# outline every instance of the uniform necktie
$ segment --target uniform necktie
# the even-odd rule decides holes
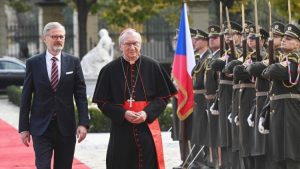
[[[51,75],[51,86],[54,92],[56,91],[58,83],[58,67],[56,61],[59,60],[55,57],[53,57],[51,58],[52,62]]]

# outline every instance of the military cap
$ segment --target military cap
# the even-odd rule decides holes
[[[260,34],[262,39],[268,39],[269,37],[269,32],[264,29],[265,28],[260,28]]]
[[[241,34],[241,33],[243,29],[241,25],[235,22],[231,21],[230,22],[231,28],[233,33],[236,33]],[[225,33],[228,33],[229,32],[228,27],[227,21],[223,24],[225,24]]]
[[[197,32],[195,37],[193,37],[199,39],[197,38],[201,39],[199,38],[204,39],[208,39],[208,34],[205,32],[199,29],[197,29],[196,32]]]
[[[220,27],[216,25],[210,25],[208,28],[208,33],[209,33],[208,37],[217,36],[221,35],[220,34],[220,30],[221,31]]]
[[[253,39],[255,39],[256,35],[256,29],[255,25],[249,25],[248,28],[249,26],[249,31],[248,38]],[[259,32],[262,39],[267,39],[269,37],[269,33],[263,28],[260,28]]]
[[[289,36],[293,38],[295,38],[299,40],[300,40],[300,29],[296,26],[292,24],[287,24],[285,27],[285,31],[284,35]]]
[[[191,28],[190,29],[190,33],[191,37],[192,37],[196,36],[196,32],[197,33],[195,29]]]
[[[245,21],[244,26],[242,33],[244,34],[244,32],[247,36],[248,35],[250,31],[249,28],[252,24],[253,26],[253,23],[249,21]]]
[[[272,32],[275,34],[279,34],[277,35],[283,36],[284,34],[284,24],[280,22],[276,22],[278,21],[274,22],[273,22],[271,26],[272,30]]]

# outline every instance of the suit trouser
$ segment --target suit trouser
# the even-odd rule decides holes
[[[35,153],[35,162],[37,169],[50,169],[51,164],[51,160],[53,152],[54,152],[54,169],[71,169],[72,165],[75,147],[76,139],[75,134],[74,132],[74,136],[62,136],[59,130],[57,125],[57,121],[55,119],[50,122],[50,123],[47,129],[43,135],[39,136],[32,136],[33,140],[33,145]]]

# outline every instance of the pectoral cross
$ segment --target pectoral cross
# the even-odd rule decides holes
[[[132,96],[129,97],[131,98],[126,101],[129,101],[129,106],[131,109],[132,105],[132,102],[136,101],[132,98]]]

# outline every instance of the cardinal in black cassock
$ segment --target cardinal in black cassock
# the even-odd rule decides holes
[[[107,160],[106,158],[107,169],[165,169],[164,162],[161,136],[159,124],[157,118],[164,110],[167,104],[169,98],[177,93],[176,89],[165,70],[161,67],[159,63],[148,57],[140,55],[141,38],[139,33],[132,29],[127,29],[120,34],[120,45],[123,55],[103,67],[99,75],[94,95],[93,100],[107,117],[111,119],[111,123],[110,138],[107,153]]]

